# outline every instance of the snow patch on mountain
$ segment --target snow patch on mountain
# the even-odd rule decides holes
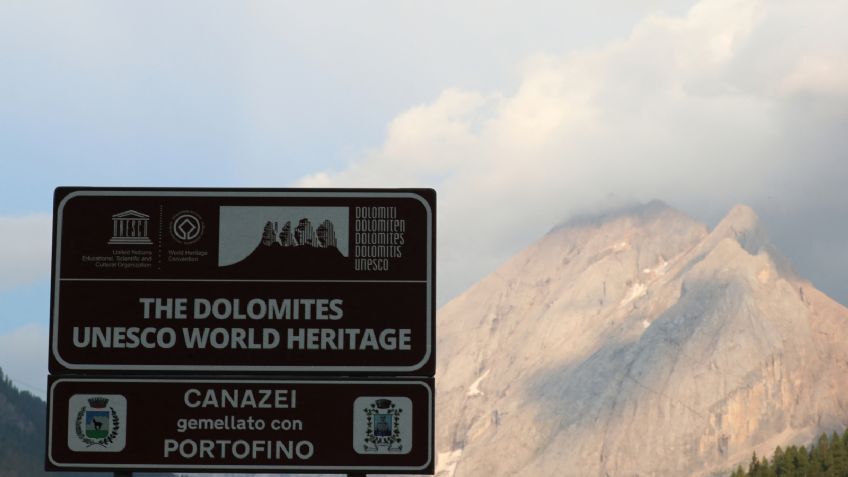
[[[467,396],[470,397],[482,396],[483,392],[479,388],[481,383],[489,374],[490,370],[486,370],[483,374],[472,383],[468,391]]]
[[[438,453],[437,458],[435,472],[435,477],[454,477],[456,468],[462,455],[462,449],[456,449],[450,451]]]
[[[643,296],[647,293],[648,287],[643,283],[636,283],[631,285],[626,294],[624,298],[620,301],[620,306],[624,306],[634,300]]]

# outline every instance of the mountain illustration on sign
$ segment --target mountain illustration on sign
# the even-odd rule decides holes
[[[295,224],[288,220],[280,226],[279,222],[267,221],[262,229],[258,234],[259,240],[253,252],[239,262],[222,268],[230,272],[247,272],[254,273],[271,272],[276,273],[296,270],[300,272],[318,271],[331,267],[344,266],[348,261],[338,249],[338,243],[333,222],[325,219],[315,228],[308,218],[302,218]]]

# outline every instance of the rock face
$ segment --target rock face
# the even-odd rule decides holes
[[[661,203],[656,202],[594,219],[580,219],[555,229],[440,310],[437,381],[437,470],[440,477],[489,476],[628,476],[713,475],[749,461],[752,450],[769,455],[776,445],[807,442],[820,432],[845,428],[848,416],[848,310],[798,277],[771,246],[752,209],[737,205],[713,231]]]

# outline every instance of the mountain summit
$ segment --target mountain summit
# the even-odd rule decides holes
[[[844,428],[848,421],[848,397],[844,393],[848,375],[848,310],[796,276],[770,243],[755,213],[748,206],[737,206],[712,230],[660,202],[591,219],[579,219],[559,226],[439,311],[437,470],[442,477],[481,475],[646,475],[708,475],[748,461],[753,450],[766,455],[777,445],[805,442],[821,432]]]

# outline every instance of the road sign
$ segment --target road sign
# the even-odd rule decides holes
[[[130,470],[200,472],[310,472],[433,473],[433,379],[396,381],[166,379],[138,378],[128,379],[51,377],[49,384],[47,470]]]
[[[435,191],[428,189],[384,190],[144,189],[57,188],[54,201],[54,253],[52,281],[50,369],[52,373],[328,373],[433,376],[435,347]]]

